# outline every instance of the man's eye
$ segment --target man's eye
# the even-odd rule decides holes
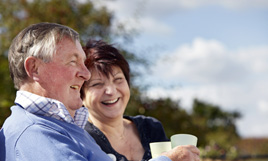
[[[76,64],[77,63],[76,60],[72,60],[71,62],[70,60],[70,64]]]

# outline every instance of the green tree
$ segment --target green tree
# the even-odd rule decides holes
[[[193,103],[193,107],[192,116],[193,125],[199,129],[199,135],[198,133],[200,143],[203,147],[207,146],[208,151],[206,151],[207,155],[213,157],[220,157],[218,156],[226,157],[230,153],[232,153],[232,149],[235,144],[240,138],[236,128],[235,121],[241,117],[241,114],[237,111],[229,112],[222,110],[219,106],[211,104],[195,99]]]
[[[135,89],[133,93],[137,93],[133,96],[131,96],[130,102],[128,106],[125,114],[130,115],[136,115],[141,114],[154,117],[161,121],[168,137],[170,138],[171,135],[178,133],[189,133],[198,136],[198,145],[202,150],[202,154],[206,157],[234,157],[238,154],[234,146],[240,139],[239,135],[236,128],[235,121],[241,117],[240,113],[236,111],[232,112],[222,110],[219,106],[195,99],[193,102],[192,110],[187,112],[180,106],[178,101],[171,100],[170,98],[152,99],[142,96],[139,89]]]
[[[226,135],[226,140],[222,140],[224,142],[231,139],[235,139],[239,137],[235,124],[236,119],[240,118],[241,114],[240,113],[236,111],[232,112],[223,111],[221,108],[216,105],[211,104],[195,99],[193,103],[193,111],[192,116],[194,119],[194,124],[201,128],[204,132],[211,133],[215,133],[217,132],[222,133],[221,138],[225,135]],[[211,136],[207,136],[206,140],[216,139],[219,136],[215,136],[215,138]]]
[[[198,134],[193,126],[192,120],[190,115],[187,111],[180,107],[179,102],[171,100],[170,98],[151,99],[140,94],[135,94],[137,95],[132,96],[129,104],[127,108],[126,113],[128,115],[135,115],[142,114],[147,116],[151,116],[157,118],[162,124],[169,139],[171,135],[178,133],[190,133],[196,135]],[[140,90],[136,90],[137,93]],[[132,98],[135,97],[137,98]]]
[[[166,135],[170,138],[171,135],[178,133],[193,133],[192,129],[192,125],[190,116],[184,109],[180,107],[178,102],[174,101],[169,98],[165,98],[163,99],[152,100],[148,102],[150,103],[146,103],[146,110],[145,115],[153,116],[161,121],[165,129]]]
[[[1,76],[0,83],[0,128],[2,124],[4,120],[4,119],[10,115],[10,112],[9,107],[13,104],[14,100],[14,95],[15,91],[13,87],[13,84],[10,77],[9,78],[8,63],[6,58],[4,55],[0,55],[0,78]]]

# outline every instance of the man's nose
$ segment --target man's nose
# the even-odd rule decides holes
[[[87,81],[90,79],[91,75],[90,71],[89,71],[85,65],[82,65],[81,70],[79,73],[79,77],[83,78],[86,82]]]

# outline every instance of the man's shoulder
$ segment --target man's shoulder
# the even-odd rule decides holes
[[[39,147],[48,150],[53,147],[57,145],[58,147],[64,143],[68,143],[70,142],[76,145],[72,140],[72,137],[76,136],[77,137],[81,137],[85,136],[82,133],[84,130],[75,125],[70,124],[65,122],[48,117],[44,116],[39,116],[28,112],[18,105],[11,107],[12,112],[10,116],[6,120],[3,125],[0,132],[0,143],[1,143],[0,147],[1,151],[0,154],[5,156],[11,160],[13,160],[8,157],[12,157],[16,152],[13,150],[17,150],[21,152],[27,151],[27,148],[32,147],[32,151],[38,149]],[[73,128],[73,131],[69,130]],[[65,127],[69,126],[69,128]]]
[[[22,108],[19,106],[15,105],[11,107],[11,111],[12,111],[10,116],[6,119],[3,125],[2,130],[7,131],[17,131],[21,129],[24,129],[30,125],[34,123],[33,122],[27,115],[27,111],[26,111]]]
[[[62,132],[66,131],[61,124],[62,124],[62,121],[61,121],[51,118],[43,116],[39,116],[28,112],[21,107],[16,105],[11,107],[11,111],[12,111],[11,115],[6,119],[1,129],[1,135],[4,135],[5,140],[11,139],[8,141],[13,140],[17,140],[23,135],[29,135],[34,134],[38,132],[42,133],[43,130],[48,130]]]

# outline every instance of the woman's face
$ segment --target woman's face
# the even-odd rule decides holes
[[[129,87],[121,68],[114,66],[112,68],[112,72],[109,76],[109,78],[95,70],[92,71],[91,77],[87,83],[86,87],[83,89],[85,94],[83,101],[84,106],[89,109],[90,116],[96,119],[104,121],[107,120],[119,118],[122,118],[124,112],[130,97],[130,92]]]

